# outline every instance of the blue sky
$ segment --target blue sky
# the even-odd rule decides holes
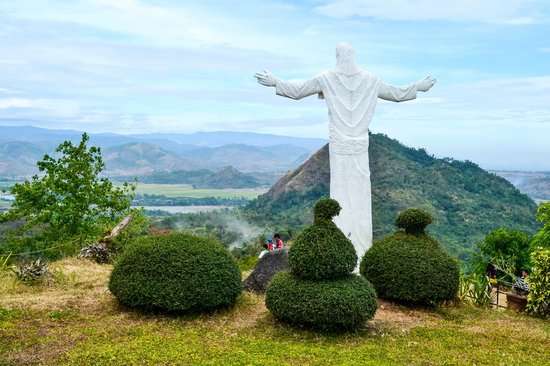
[[[471,160],[486,168],[501,169],[550,170],[550,3],[542,0],[417,0],[363,0],[259,1],[50,0],[0,0],[0,125],[32,125],[49,128],[68,128],[98,132],[136,133],[229,130],[263,132],[297,136],[327,137],[327,117],[324,103],[314,97],[297,102],[275,96],[273,90],[260,87],[252,77],[255,71],[268,69],[282,79],[304,79],[334,66],[334,47],[340,40],[352,43],[363,66],[392,84],[403,85],[432,74],[439,80],[434,89],[416,101],[396,104],[380,103],[372,125],[372,131],[386,133],[411,146],[424,147],[436,155]]]

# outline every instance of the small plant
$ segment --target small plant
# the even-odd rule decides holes
[[[461,276],[458,297],[461,302],[468,302],[481,307],[488,307],[491,303],[491,286],[488,276],[472,274],[467,276]]]
[[[110,259],[110,253],[107,247],[104,243],[96,243],[87,246],[81,249],[79,256],[81,258],[85,258],[93,261],[97,263],[102,264],[109,263]]]
[[[15,270],[18,279],[23,282],[28,283],[33,283],[41,281],[49,274],[48,265],[45,261],[39,258],[33,261],[22,263],[17,266]]]
[[[0,272],[7,271],[12,268],[9,264],[9,261],[12,255],[11,251],[9,254],[2,256],[0,256]]]

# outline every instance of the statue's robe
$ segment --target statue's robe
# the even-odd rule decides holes
[[[334,222],[353,243],[360,259],[372,244],[372,217],[371,188],[368,149],[369,143],[368,129],[374,113],[378,98],[397,102],[415,99],[417,91],[415,84],[401,88],[387,85],[378,77],[362,70],[350,75],[334,71],[325,72],[312,79],[302,82],[289,82],[276,80],[276,94],[294,99],[299,99],[316,94],[325,99],[328,109],[329,121],[330,181],[330,196],[339,202],[342,208],[340,215],[334,218]]]

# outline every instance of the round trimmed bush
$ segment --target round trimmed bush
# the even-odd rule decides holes
[[[150,236],[141,238],[127,247],[115,263],[109,282],[109,289],[123,305],[152,310],[163,310],[173,312],[191,312],[206,311],[234,304],[241,291],[241,274],[235,262],[222,245],[217,241],[181,233],[177,233],[165,236]]]
[[[315,280],[332,279],[344,277],[353,271],[357,262],[357,256],[353,244],[338,228],[331,220],[333,216],[339,213],[340,209],[338,202],[332,199],[325,198],[318,201],[314,209],[315,220],[313,224],[301,232],[296,238],[289,251],[289,266],[292,274],[303,279]]]
[[[266,306],[276,318],[294,325],[305,326],[325,330],[350,330],[360,326],[373,317],[377,307],[376,294],[371,284],[360,276],[352,275],[336,280],[313,281],[300,279],[287,272],[280,272],[273,279],[266,292]]]
[[[444,301],[453,299],[457,293],[459,282],[459,268],[457,262],[442,250],[435,240],[426,235],[413,235],[402,232],[398,232],[375,243],[367,252],[361,261],[360,272],[372,283],[380,297],[408,304],[435,305]]]
[[[408,209],[400,213],[397,218],[395,225],[399,228],[404,229],[406,233],[416,235],[424,233],[427,226],[432,223],[432,218],[430,214],[422,210],[412,208],[414,209]]]

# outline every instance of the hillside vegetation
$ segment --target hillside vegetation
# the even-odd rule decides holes
[[[409,148],[384,135],[371,133],[370,150],[370,159],[373,202],[373,223],[375,240],[393,231],[395,218],[399,211],[412,207],[422,208],[432,214],[435,220],[429,231],[453,254],[467,258],[469,249],[487,233],[496,228],[504,226],[533,233],[538,227],[535,218],[536,204],[527,196],[521,193],[505,179],[485,171],[474,163],[435,158],[427,154],[425,150]],[[330,170],[327,145],[320,150],[301,166],[280,179],[268,192],[249,204],[246,211],[251,220],[261,224],[274,226],[278,229],[299,229],[310,222],[312,204],[319,198],[329,194]]]

